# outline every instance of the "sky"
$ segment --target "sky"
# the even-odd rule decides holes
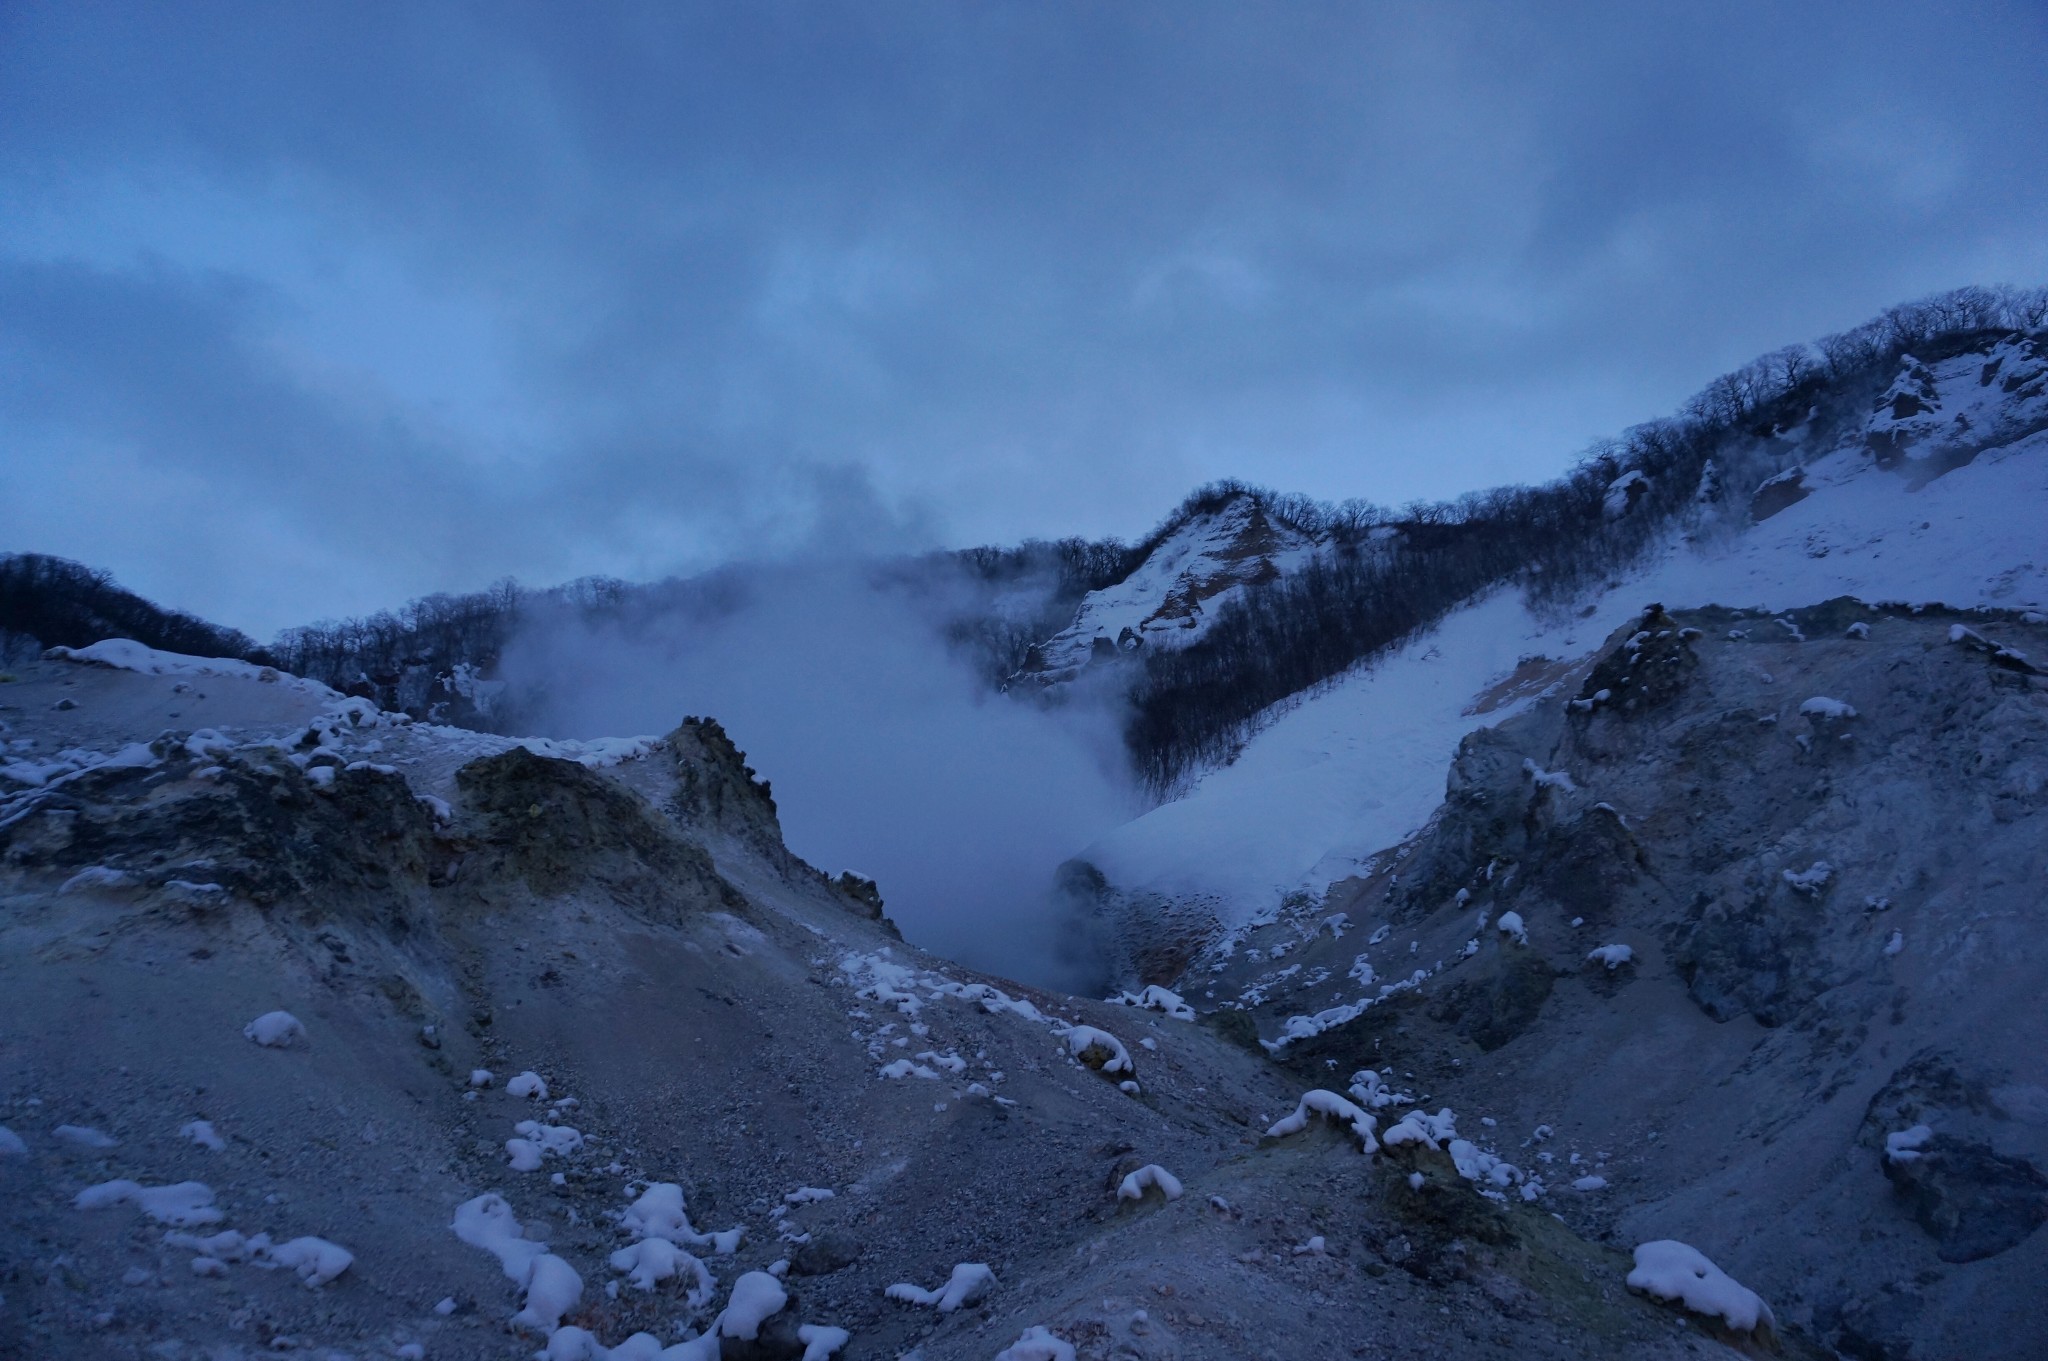
[[[1139,536],[1194,485],[1217,476],[1389,504],[1556,476],[1594,439],[1668,412],[1715,375],[1779,345],[1849,327],[1893,303],[1962,284],[2048,282],[2048,21],[2040,3],[1628,5],[1063,3],[249,4],[0,4],[0,549],[54,552],[110,569],[133,590],[257,634],[514,576],[541,585],[594,573],[644,579],[828,545],[857,554],[1050,536]]]

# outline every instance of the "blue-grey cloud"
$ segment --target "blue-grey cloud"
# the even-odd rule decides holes
[[[830,517],[911,543],[1140,530],[1192,482],[1223,474],[1390,502],[1554,474],[1588,439],[1666,410],[1715,373],[1785,341],[1852,324],[1894,300],[1961,283],[2048,278],[2048,16],[2037,4],[1639,7],[1215,5],[189,5],[157,9],[21,2],[0,11],[0,541],[99,560],[140,588],[255,631],[500,576],[651,575],[807,542]]]

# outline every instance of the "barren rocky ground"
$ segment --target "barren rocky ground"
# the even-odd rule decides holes
[[[1179,988],[1201,1017],[1051,994],[971,973],[897,940],[868,884],[827,878],[783,849],[771,799],[718,726],[694,720],[639,748],[533,744],[404,723],[282,677],[142,673],[53,659],[0,686],[12,778],[0,790],[0,1113],[22,1149],[0,1152],[0,1354],[47,1357],[655,1355],[800,1356],[799,1324],[847,1329],[843,1357],[992,1357],[1037,1325],[1084,1357],[1678,1356],[1737,1350],[1868,1356],[2002,1355],[2038,1319],[2048,1087],[2040,1045],[2048,694],[2021,652],[2048,657],[2048,630],[2015,617],[1885,611],[1845,602],[1783,617],[1652,613],[1547,704],[1465,744],[1438,820],[1368,877],[1199,960]],[[1636,1242],[1685,1239],[1774,1306],[1778,1327],[1741,1334],[1625,1287]],[[688,1268],[641,1288],[609,1258],[653,1237],[627,1208],[659,1186],[679,1187],[691,1226],[672,1235],[716,1280],[702,1290]],[[787,1295],[756,1337],[691,1344],[758,1271]],[[1381,1137],[1315,1118],[1301,1134],[1268,1135],[1308,1089],[1353,1090]],[[888,1299],[888,1286],[941,1287],[960,1263],[988,1265],[995,1283],[949,1311]],[[561,1261],[580,1286],[550,1318],[534,1285],[500,1266],[503,1254]],[[143,1188],[202,1182],[182,1213],[144,1195],[81,1210],[79,1193],[124,1178]],[[499,1195],[522,1247],[478,1247],[451,1227]],[[337,1245],[353,1260],[311,1287],[281,1247],[304,1237]],[[1450,1108],[1463,1143],[1389,1139],[1401,1118]],[[244,1027],[277,1010],[301,1023],[287,1045],[258,1045]],[[1122,1179],[1152,1163],[1185,1189],[1119,1198]],[[273,1248],[194,1245],[224,1231],[269,1235]],[[1628,944],[1614,968],[1588,953]]]

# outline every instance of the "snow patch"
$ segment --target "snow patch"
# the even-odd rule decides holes
[[[1130,1173],[1123,1178],[1117,1191],[1118,1199],[1142,1200],[1147,1189],[1156,1188],[1168,1202],[1179,1199],[1183,1193],[1182,1183],[1171,1173],[1158,1164],[1148,1164]]]
[[[954,1267],[948,1280],[938,1288],[926,1290],[909,1283],[898,1283],[887,1287],[884,1293],[887,1298],[923,1307],[934,1307],[941,1313],[953,1312],[980,1299],[996,1282],[993,1272],[987,1265],[978,1263],[962,1263]]]
[[[1676,1240],[1659,1240],[1638,1245],[1634,1253],[1635,1267],[1626,1276],[1627,1287],[1661,1300],[1678,1302],[1695,1313],[1721,1318],[1734,1331],[1753,1331],[1761,1324],[1774,1326],[1775,1319],[1768,1305],[1754,1292],[1734,1281],[1698,1250]]]
[[[1362,1153],[1372,1154],[1380,1146],[1375,1137],[1376,1117],[1370,1115],[1344,1096],[1324,1089],[1313,1089],[1302,1095],[1294,1112],[1271,1125],[1267,1131],[1267,1137],[1284,1137],[1306,1130],[1312,1114],[1319,1114],[1347,1129],[1359,1139]]]
[[[306,1035],[305,1027],[294,1015],[282,1010],[276,1010],[259,1016],[246,1025],[243,1032],[246,1038],[263,1047],[289,1048]]]
[[[131,1180],[119,1179],[98,1184],[81,1191],[74,1199],[74,1207],[80,1210],[96,1210],[125,1204],[132,1205],[156,1222],[180,1228],[219,1223],[224,1215],[215,1207],[213,1190],[203,1182],[191,1181],[156,1187],[145,1187]]]

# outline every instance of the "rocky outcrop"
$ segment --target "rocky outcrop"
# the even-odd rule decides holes
[[[1960,1264],[1984,1259],[2016,1247],[2048,1220],[2048,1174],[2015,1147],[2026,1142],[2027,1130],[2000,1101],[1997,1081],[1953,1054],[1927,1053],[1903,1065],[1871,1099],[1857,1141],[1877,1159],[1901,1206],[1936,1244],[1941,1261]],[[2042,1107],[2039,1091],[2019,1090],[2012,1095]],[[2038,1120],[2048,1109],[2025,1112]]]
[[[539,899],[561,895],[578,884],[599,884],[619,903],[645,915],[670,920],[712,908],[734,909],[744,904],[740,895],[720,878],[707,852],[682,837],[642,799],[616,782],[573,761],[547,757],[516,747],[462,766],[455,777],[466,817],[459,828],[468,851],[462,878],[467,891],[492,902],[515,884]]]
[[[1672,1236],[1698,1244],[1781,1306],[1785,1339],[1801,1336],[1847,1355],[1898,1361],[1970,1340],[1991,1355],[2030,1312],[2048,1246],[2048,1058],[2033,1038],[2048,944],[2039,927],[2038,887],[2048,873],[2048,682],[2031,660],[2048,654],[2048,627],[2036,613],[1912,608],[1840,599],[1789,612],[1650,609],[1608,641],[1576,693],[1464,739],[1433,822],[1341,891],[1248,932],[1176,986],[1229,1005],[1304,1082],[1367,1068],[1413,1080],[1418,1103],[1456,1108],[1460,1132],[1545,1175],[1545,1204],[1573,1225],[1638,1241]]]
[[[673,776],[672,790],[659,802],[669,817],[695,838],[730,841],[774,865],[780,874],[817,882],[831,893],[840,906],[899,935],[888,916],[881,888],[874,880],[849,870],[833,875],[808,864],[786,847],[770,782],[760,777],[725,729],[714,717],[688,717],[662,741]]]
[[[435,838],[433,820],[402,777],[388,771],[331,761],[301,770],[275,748],[194,756],[186,747],[186,734],[172,732],[154,741],[152,765],[108,765],[25,797],[0,828],[0,862],[17,875],[64,876],[93,867],[117,872],[138,886],[200,910],[232,896],[273,912],[304,916],[370,911],[392,922],[416,921],[429,884],[444,874],[452,856]]]

